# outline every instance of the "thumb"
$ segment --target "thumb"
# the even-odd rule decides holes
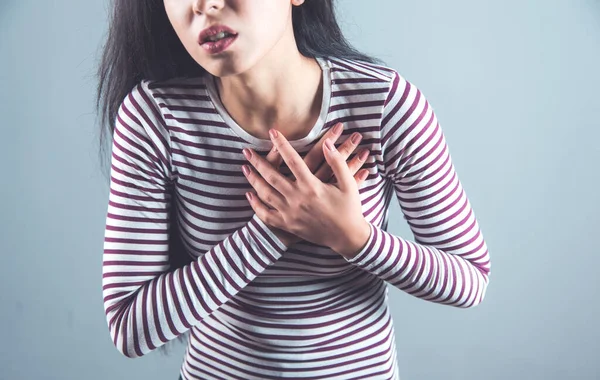
[[[347,165],[345,160],[335,147],[331,139],[326,139],[323,145],[325,159],[331,168],[336,178],[341,191],[347,191],[352,188],[355,181]]]
[[[283,160],[282,156],[280,155],[275,146],[273,146],[270,152],[267,154],[266,159],[275,169],[279,169]]]

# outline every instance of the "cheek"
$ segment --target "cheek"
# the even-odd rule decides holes
[[[277,10],[271,9],[268,13],[260,15],[251,20],[252,30],[252,39],[257,43],[262,45],[271,46],[279,40],[285,32],[287,22],[284,14],[282,14],[281,10]],[[271,20],[267,22],[266,20]]]

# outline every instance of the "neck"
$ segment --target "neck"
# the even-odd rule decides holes
[[[231,116],[241,127],[258,138],[269,139],[268,132],[270,128],[276,128],[288,139],[293,140],[301,138],[308,134],[319,115],[323,89],[321,69],[315,59],[302,56],[294,43],[282,41],[256,65],[243,73],[222,77],[216,77],[216,83],[221,101]],[[291,51],[281,51],[283,46],[292,47]]]

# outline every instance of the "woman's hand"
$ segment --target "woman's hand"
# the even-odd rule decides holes
[[[342,123],[338,123],[326,133],[321,138],[304,157],[304,161],[308,168],[323,182],[331,183],[334,179],[331,168],[327,163],[323,164],[324,159],[322,145],[327,138],[336,141],[341,136],[343,129]],[[359,151],[348,163],[348,167],[354,176],[358,186],[362,185],[368,174],[368,170],[363,170],[359,173],[357,173],[368,157],[369,150],[365,148]],[[362,138],[361,134],[357,132],[346,139],[342,145],[338,149],[344,160],[350,156],[358,146]],[[281,229],[271,226],[275,234],[287,247],[302,240],[300,237]],[[275,145],[273,145],[273,149],[268,153],[265,159],[278,171],[283,160],[282,156],[279,155]],[[268,202],[267,207],[272,207]]]
[[[358,190],[357,179],[362,181],[365,170],[354,176],[341,153],[334,148],[330,150],[325,147],[332,140],[327,138],[325,144],[321,144],[323,153],[326,160],[337,179],[337,183],[324,183],[312,173],[307,165],[281,133],[270,135],[274,145],[296,179],[288,179],[280,173],[266,160],[250,149],[244,149],[251,154],[247,157],[255,170],[243,165],[248,179],[259,195],[252,197],[251,192],[247,193],[251,205],[262,221],[271,226],[288,232],[313,243],[329,247],[345,257],[351,257],[363,247],[369,237],[370,231],[368,223],[363,216]],[[268,203],[273,209],[268,208],[264,202]]]

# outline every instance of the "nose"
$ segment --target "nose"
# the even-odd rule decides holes
[[[224,4],[224,0],[195,0],[194,2],[193,9],[194,13],[199,14],[205,13],[209,13],[223,9]]]

